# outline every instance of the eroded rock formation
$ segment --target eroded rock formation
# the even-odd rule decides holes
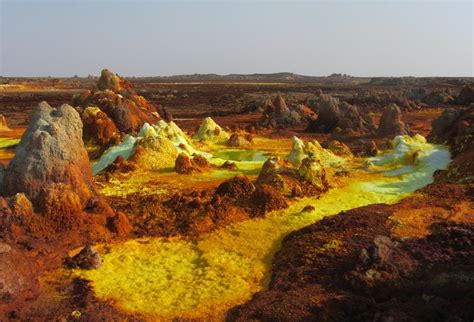
[[[79,211],[94,204],[98,197],[93,181],[87,153],[82,140],[82,123],[79,115],[75,109],[68,105],[63,105],[57,108],[50,107],[46,102],[42,102],[36,108],[28,127],[16,149],[15,157],[11,161],[6,171],[4,179],[4,193],[9,196],[19,193],[24,193],[38,209],[51,210],[50,207],[61,206],[63,212],[70,204],[72,211]],[[73,202],[71,204],[65,203],[66,199]]]
[[[319,117],[309,123],[307,130],[313,132],[331,133],[337,129],[345,133],[364,134],[375,132],[375,127],[371,118],[371,117],[356,106],[349,104],[329,95],[323,94],[319,96],[314,108]]]
[[[84,138],[89,142],[95,140],[96,144],[101,145],[115,133],[136,133],[147,122],[152,124],[156,123],[160,116],[170,120],[171,117],[169,112],[162,108],[157,108],[147,101],[144,97],[139,95],[135,92],[131,83],[118,75],[106,69],[103,69],[95,89],[86,91],[79,95],[74,97],[73,104],[78,107],[82,112],[85,125],[84,130]],[[94,106],[94,110],[87,109]]]
[[[382,114],[379,125],[378,130],[378,134],[381,135],[395,136],[398,135],[404,135],[408,133],[408,129],[404,122],[401,119],[402,113],[399,107],[395,104],[391,104],[385,108]]]

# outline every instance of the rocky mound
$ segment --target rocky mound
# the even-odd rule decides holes
[[[208,142],[216,143],[220,144],[227,143],[230,137],[230,135],[225,131],[210,117],[206,117],[193,137],[194,140]]]
[[[18,193],[24,193],[38,209],[51,207],[64,210],[70,205],[72,211],[76,212],[94,204],[98,197],[93,182],[87,153],[82,140],[82,123],[79,115],[75,109],[68,105],[63,105],[57,108],[53,108],[43,101],[35,109],[31,121],[20,142],[16,149],[16,154],[9,164],[4,177],[4,192],[8,197]]]
[[[106,69],[103,69],[95,89],[86,91],[80,95],[74,97],[73,104],[79,107],[85,124],[88,124],[84,128],[84,137],[88,142],[94,139],[96,144],[101,145],[104,140],[112,138],[111,132],[116,133],[115,129],[122,133],[136,133],[146,122],[151,123],[155,123],[160,117],[159,113],[163,114],[163,117],[169,118],[169,113],[152,105],[143,97],[136,94],[131,83],[118,75]],[[93,111],[87,111],[87,107],[96,107]],[[95,135],[100,135],[96,140]],[[102,113],[98,113],[97,109],[101,111]]]
[[[338,99],[326,94],[321,94],[315,104],[314,109],[318,116],[315,120],[311,121],[308,126],[307,131],[314,132],[331,133],[337,129],[341,130],[345,133],[364,134],[372,133],[375,131],[375,127],[371,118],[371,117],[356,106],[343,102]]]
[[[385,108],[382,114],[379,125],[378,130],[378,134],[384,136],[390,136],[403,135],[408,134],[409,131],[407,126],[405,124],[401,119],[402,113],[399,107],[395,104],[391,104]]]

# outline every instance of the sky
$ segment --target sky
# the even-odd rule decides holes
[[[216,74],[291,72],[307,75],[322,76],[334,73],[344,73],[357,76],[474,76],[474,1],[395,1],[294,1],[286,2],[262,1],[142,1],[38,0],[34,1],[12,0],[0,0],[1,33],[0,46],[0,76],[78,76],[98,75],[103,68],[108,68],[124,76],[161,76],[181,74],[212,73]]]

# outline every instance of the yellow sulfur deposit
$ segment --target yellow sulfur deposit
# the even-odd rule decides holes
[[[263,289],[268,281],[271,261],[283,238],[290,232],[315,222],[326,216],[335,215],[342,211],[374,203],[392,203],[430,182],[434,171],[446,167],[449,162],[449,152],[444,148],[401,137],[399,141],[407,147],[405,154],[410,154],[421,149],[424,153],[418,154],[417,162],[410,164],[410,171],[393,174],[394,164],[388,161],[392,152],[393,157],[399,157],[402,150],[396,150],[385,155],[385,161],[390,165],[385,171],[383,162],[377,159],[377,171],[356,171],[353,176],[346,178],[335,188],[318,198],[303,198],[284,210],[271,213],[265,218],[250,220],[228,226],[194,240],[153,238],[145,240],[133,240],[119,244],[108,245],[103,266],[96,270],[76,272],[82,277],[91,280],[96,294],[101,299],[110,301],[123,310],[142,314],[150,320],[170,320],[174,318],[221,319],[229,308],[247,300],[256,292]],[[301,211],[307,205],[314,206],[314,211]],[[327,247],[337,248],[337,241]],[[403,169],[407,165],[402,162],[398,167]]]

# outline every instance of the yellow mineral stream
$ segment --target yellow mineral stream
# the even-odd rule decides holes
[[[177,318],[207,320],[222,320],[227,310],[246,301],[256,292],[265,288],[269,278],[272,259],[282,240],[288,233],[313,223],[327,216],[336,215],[342,211],[375,203],[393,203],[408,195],[432,181],[432,175],[435,170],[445,168],[449,162],[449,152],[444,147],[427,144],[423,138],[405,138],[396,143],[395,150],[380,157],[367,160],[368,170],[355,171],[337,186],[319,198],[303,198],[292,204],[289,208],[269,214],[264,218],[237,223],[192,240],[155,238],[135,240],[102,246],[104,262],[99,269],[87,271],[76,271],[76,274],[91,281],[96,295],[100,299],[108,301],[124,311],[139,314],[150,320],[171,320]],[[416,160],[400,157],[403,153],[411,155],[416,152]],[[306,212],[301,210],[309,204],[316,210]],[[400,164],[394,166],[393,159],[400,159]]]

